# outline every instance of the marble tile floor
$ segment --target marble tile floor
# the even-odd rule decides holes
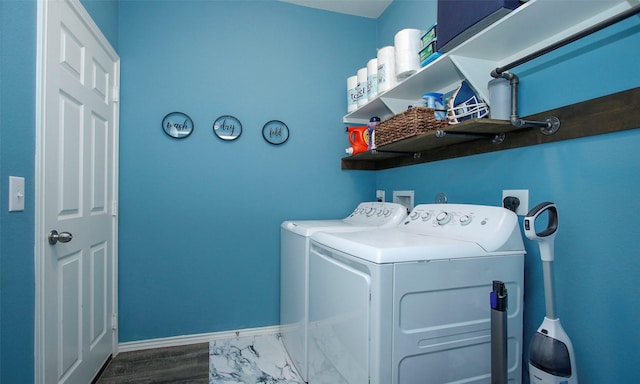
[[[103,373],[94,383],[99,384],[121,383],[136,384],[176,383],[207,384],[305,384],[296,372],[277,335],[240,336],[227,339],[214,340],[208,343],[126,352],[120,354],[111,360]]]
[[[280,339],[275,335],[261,335],[259,336],[248,336],[225,340],[217,340],[209,343],[209,384],[304,384],[286,353]]]

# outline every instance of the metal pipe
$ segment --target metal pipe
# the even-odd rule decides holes
[[[445,131],[438,128],[435,132],[436,137],[441,138],[448,136],[455,137],[477,138],[480,139],[491,139],[492,143],[499,144],[503,142],[505,138],[505,134],[503,133],[494,134],[490,133],[477,133],[457,132]]]
[[[478,138],[478,139],[485,138],[491,138],[495,137],[495,134],[472,133],[458,132],[449,132],[442,130],[438,129],[435,133],[436,137],[441,138],[447,136],[455,137]]]
[[[392,151],[388,151],[377,149],[372,149],[370,153],[374,155],[379,154],[389,154],[394,155],[411,157],[414,159],[418,159],[422,156],[420,152],[410,152]]]
[[[511,72],[506,71],[499,74],[498,77],[509,80],[511,89],[511,108],[510,123],[514,126],[520,128],[539,128],[543,134],[550,135],[556,133],[560,126],[560,120],[556,117],[552,117],[548,118],[544,121],[533,121],[521,119],[518,114],[518,93],[519,79],[517,75]]]
[[[548,53],[552,51],[603,29],[618,22],[637,14],[640,13],[640,4],[639,4],[619,14],[602,21],[590,27],[585,29],[537,51],[525,56],[506,65],[495,69],[491,72],[491,76],[495,78],[500,78],[502,73]]]

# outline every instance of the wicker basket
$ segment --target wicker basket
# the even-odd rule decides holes
[[[378,124],[375,129],[375,143],[377,147],[388,144],[411,137],[448,126],[447,120],[435,120],[434,109],[425,107],[413,107]]]

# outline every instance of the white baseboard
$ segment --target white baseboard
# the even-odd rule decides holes
[[[280,332],[280,326],[268,326],[270,327],[251,328],[232,331],[227,331],[179,336],[119,343],[117,353],[157,348],[187,345],[206,342],[223,339],[247,336],[268,335],[276,334]]]

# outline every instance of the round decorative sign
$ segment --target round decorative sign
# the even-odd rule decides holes
[[[269,143],[275,145],[279,145],[284,144],[288,140],[289,136],[289,130],[287,126],[284,122],[277,120],[271,120],[264,125],[262,131],[263,138]]]
[[[184,113],[180,112],[173,112],[168,114],[163,118],[162,123],[162,127],[164,132],[169,136],[173,138],[180,139],[186,138],[193,132],[194,126],[192,119]]]
[[[241,135],[242,131],[242,124],[238,119],[233,116],[229,115],[223,115],[215,120],[213,126],[213,130],[217,137],[223,140],[228,141],[232,141],[237,139]]]

